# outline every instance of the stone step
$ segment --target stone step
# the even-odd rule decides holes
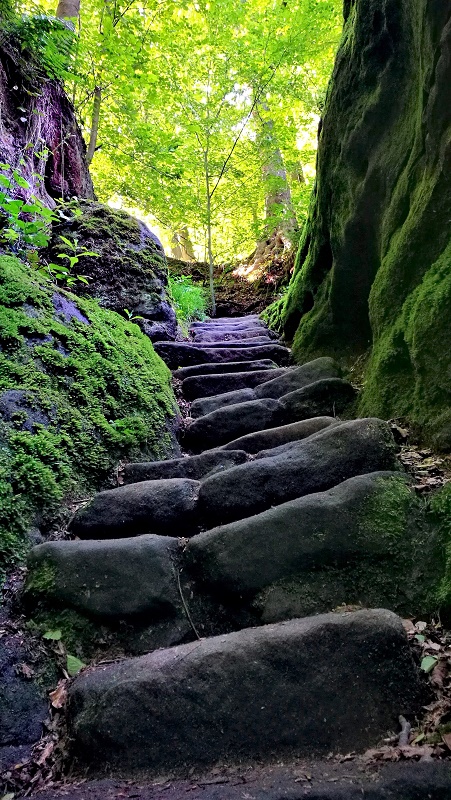
[[[252,328],[240,330],[230,330],[226,327],[217,329],[214,332],[210,330],[193,331],[192,338],[194,342],[213,342],[219,340],[225,340],[229,341],[238,340],[245,340],[257,338],[264,336],[268,341],[278,339],[277,335],[273,332],[262,328]]]
[[[150,533],[167,536],[186,536],[195,533],[198,525],[197,512],[197,502],[200,485],[198,481],[182,478],[160,480],[149,480],[122,486],[114,489],[99,492],[90,503],[76,513],[70,525],[70,530],[74,535],[84,539],[95,539],[127,537]]]
[[[227,340],[228,339],[223,340],[219,339],[214,341],[200,341],[190,340],[189,344],[194,347],[204,350],[213,349],[232,349],[253,348],[265,345],[273,345],[278,343],[270,339],[265,335],[249,339]]]
[[[190,408],[190,416],[194,419],[204,416],[220,409],[257,399],[254,389],[250,388],[244,388],[233,391],[211,396],[212,397],[199,398],[193,401]]]
[[[310,436],[331,425],[339,424],[339,420],[327,416],[323,416],[304,420],[286,425],[255,432],[236,439],[216,449],[220,451],[235,450],[243,450],[250,454],[256,454],[263,450],[276,448],[280,446],[294,441],[298,441]]]
[[[277,344],[263,344],[256,346],[248,346],[240,348],[230,348],[226,347],[220,348],[203,348],[190,344],[175,342],[157,342],[154,346],[155,350],[171,370],[190,365],[214,362],[229,362],[256,360],[263,358],[272,360],[281,365],[288,364],[290,357],[290,350]]]
[[[410,716],[419,711],[424,698],[416,666],[413,661],[401,620],[388,610],[373,610],[321,615],[205,639],[86,671],[76,678],[69,690],[68,718],[70,735],[79,764],[100,773],[130,773],[142,771],[157,774],[227,762],[308,756],[362,750],[377,743],[381,737],[398,728],[398,715]]]
[[[200,398],[212,396],[245,388],[253,388],[259,384],[284,374],[287,368],[283,367],[272,370],[265,369],[261,370],[238,372],[234,371],[231,373],[223,371],[217,374],[210,374],[204,375],[200,374],[187,377],[182,381],[182,393],[187,400],[194,400]],[[181,370],[177,370],[176,374]]]
[[[247,434],[317,416],[332,416],[339,415],[346,411],[355,398],[356,393],[352,385],[338,378],[331,378],[318,381],[285,395],[278,400],[267,398],[252,400],[233,405],[223,406],[194,420],[184,432],[183,440],[186,447],[196,452],[206,449],[218,447]]]
[[[339,378],[341,372],[337,364],[331,358],[321,358],[302,366],[289,368],[282,374],[256,386],[254,390],[238,390],[196,400],[191,407],[191,417],[198,418],[219,408],[254,399],[269,398],[277,399],[290,392],[299,389],[323,379],[330,378]]]
[[[277,364],[269,359],[261,359],[249,361],[218,363],[210,363],[180,368],[173,372],[173,377],[177,380],[183,380],[189,377],[195,376],[248,371],[262,371],[277,368]]]
[[[52,541],[34,547],[29,554],[27,582],[25,588],[25,598],[28,605],[44,602],[49,605],[65,606],[76,610],[88,616],[104,619],[122,619],[146,615],[147,624],[153,624],[169,616],[177,616],[181,604],[174,575],[174,563],[180,552],[178,540],[167,536],[143,535],[136,537],[103,541]]]
[[[422,563],[423,575],[436,563],[435,533],[426,529],[422,507],[402,473],[377,472],[353,477],[327,491],[310,494],[268,509],[262,513],[208,530],[190,539],[184,554],[205,591],[212,592],[220,603],[239,604],[240,614],[246,609],[265,623],[327,611],[341,604],[385,605],[393,610],[414,613],[421,610],[427,579],[420,585],[415,577],[419,557]],[[417,585],[417,606],[412,600],[410,588]]]
[[[324,491],[356,475],[379,471],[396,470],[400,467],[396,457],[396,448],[389,426],[381,420],[369,418],[350,421],[329,427],[301,441],[293,442],[291,452],[254,460],[205,479],[200,485],[198,513],[203,525],[206,529],[251,516],[290,500],[319,491]]]
[[[247,315],[249,316],[238,317],[234,319],[232,318],[219,318],[202,321],[196,321],[191,323],[190,330],[197,330],[203,328],[211,330],[217,327],[226,326],[230,326],[231,328],[251,326],[258,326],[267,329],[266,324],[256,315]]]
[[[225,470],[233,466],[244,463],[248,460],[248,453],[243,450],[213,450],[194,456],[155,462],[143,462],[131,463],[125,466],[123,476],[125,484],[133,483],[148,480],[156,480],[172,478],[188,478],[194,480],[199,480],[213,473]]]
[[[197,533],[200,527],[212,528],[217,525],[254,515],[271,507],[310,493],[328,489],[355,475],[376,471],[396,469],[395,447],[388,425],[378,420],[367,419],[338,424],[327,428],[303,440],[284,445],[282,453],[271,450],[256,459],[211,475],[199,481],[182,478],[147,480],[98,493],[90,503],[76,513],[70,526],[73,533],[83,539],[123,538],[143,534],[188,537]]]

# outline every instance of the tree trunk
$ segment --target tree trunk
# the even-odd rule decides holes
[[[99,125],[101,101],[101,87],[96,86],[94,92],[92,120],[90,136],[86,158],[88,166],[91,164],[96,148]]]
[[[284,236],[297,228],[297,222],[292,205],[291,193],[281,151],[278,142],[273,120],[267,116],[269,110],[266,104],[260,104],[256,112],[259,130],[257,136],[257,143],[262,161],[262,176],[265,187],[265,218],[267,222],[267,235],[271,235],[279,229]]]
[[[209,269],[209,276],[211,300],[212,307],[211,314],[214,318],[216,314],[216,305],[214,283],[214,262],[212,250],[211,212],[211,204],[210,181],[209,175],[208,152],[206,149],[204,152],[204,168],[205,172],[206,194],[207,218],[207,245]]]
[[[80,14],[80,0],[59,0],[56,15],[60,19],[78,20]]]
[[[193,244],[191,240],[189,230],[185,224],[181,228],[173,232],[172,244],[171,245],[171,250],[173,257],[182,260],[192,262],[196,260],[194,253]]]

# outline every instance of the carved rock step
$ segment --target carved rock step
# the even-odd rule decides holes
[[[193,347],[206,350],[211,349],[228,349],[253,348],[265,345],[274,345],[278,344],[264,334],[251,339],[225,340],[220,339],[213,341],[207,341],[203,342],[192,340],[188,343]]]
[[[183,380],[188,377],[202,375],[207,375],[223,373],[232,373],[248,371],[263,371],[276,368],[277,364],[269,359],[260,359],[251,361],[219,363],[210,363],[180,368],[173,373],[173,377],[178,380]]]
[[[376,593],[382,576],[389,583],[389,560],[396,557],[396,550],[400,551],[408,573],[411,565],[406,552],[410,552],[409,542],[414,538],[416,499],[408,486],[408,478],[400,473],[376,472],[351,478],[327,491],[315,493],[278,505],[259,514],[208,530],[190,539],[185,554],[201,582],[222,599],[240,596],[240,606],[251,603],[254,595],[279,581],[298,577],[297,604],[302,607],[303,588],[308,585],[310,574],[321,572],[321,582],[334,588],[333,572],[366,561],[372,568],[372,587],[356,587],[356,598],[345,597],[347,602],[366,602],[369,592]],[[386,515],[387,526],[381,530],[379,511],[381,507]],[[399,594],[400,573],[397,568],[393,595]],[[396,518],[396,530],[389,522]]]
[[[100,541],[57,541],[45,543],[32,548],[28,560],[28,577],[24,595],[29,603],[44,600],[46,604],[69,607],[87,615],[101,618],[122,619],[145,614],[148,625],[159,621],[164,617],[177,615],[180,604],[174,573],[174,561],[180,549],[176,538],[152,535],[143,535],[138,537]],[[47,580],[40,580],[44,574]]]
[[[323,416],[292,423],[288,425],[271,428],[243,436],[218,448],[213,452],[232,450],[243,450],[250,454],[256,454],[265,449],[273,449],[293,441],[298,441],[306,438],[331,425],[339,424],[339,420],[335,419],[331,417]]]
[[[372,472],[398,469],[395,444],[388,425],[384,421],[369,418],[352,421],[329,427],[303,440],[291,444],[291,451],[255,460],[205,479],[201,484],[198,503],[199,513],[203,526],[207,528],[248,517],[292,499],[330,488],[353,476]]]
[[[193,331],[193,342],[200,342],[211,343],[217,341],[244,341],[264,337],[267,341],[278,339],[277,335],[274,332],[258,327],[240,330],[231,330],[227,327],[216,328],[215,331],[207,330]]]
[[[288,364],[290,357],[290,350],[277,344],[263,344],[256,346],[234,347],[201,347],[190,344],[171,342],[159,342],[154,345],[154,349],[171,369],[197,364],[216,362],[227,362],[244,361],[260,359],[270,359],[281,365]]]
[[[213,450],[204,452],[201,455],[155,462],[140,462],[127,464],[124,469],[124,482],[128,484],[148,480],[156,480],[172,478],[188,478],[194,480],[199,480],[213,473],[220,472],[247,461],[248,453],[243,450],[235,450],[229,449],[229,451]]]
[[[202,321],[196,321],[191,323],[190,330],[196,330],[202,328],[212,329],[223,326],[230,326],[231,328],[244,327],[251,325],[256,325],[266,329],[267,328],[266,324],[262,321],[258,315],[249,315],[235,318],[218,318]]]
[[[69,692],[69,721],[75,752],[81,764],[100,772],[161,771],[210,765],[220,761],[315,755],[365,749],[397,726],[398,716],[416,713],[423,700],[418,676],[400,619],[389,611],[377,610],[329,614],[241,631],[190,643],[110,665],[100,666],[77,677]]]
[[[98,493],[88,505],[76,513],[71,525],[71,531],[82,539],[126,537],[147,533],[173,536],[188,537],[198,532],[199,526],[210,528],[223,523],[251,516],[270,507],[313,492],[326,490],[354,475],[377,471],[396,469],[395,445],[388,425],[380,420],[368,419],[334,425],[303,440],[284,445],[291,448],[290,452],[274,453],[212,475],[199,482],[182,478],[143,481]]]
[[[198,527],[197,504],[200,485],[198,481],[181,478],[163,480],[149,480],[99,492],[87,506],[79,510],[69,526],[73,534],[86,539],[126,537],[150,533],[169,536],[183,536],[192,535]]]
[[[378,472],[353,477],[333,488],[278,505],[259,514],[203,532],[187,541],[153,535],[106,541],[62,541],[46,543],[33,548],[29,557],[25,597],[31,609],[43,603],[47,608],[69,607],[90,618],[94,617],[110,625],[125,620],[144,629],[165,626],[164,636],[170,635],[173,645],[194,638],[181,597],[188,597],[192,615],[199,631],[213,633],[329,611],[340,604],[388,607],[395,611],[413,614],[425,608],[424,601],[434,583],[442,545],[434,527],[426,524],[424,509],[402,473]],[[412,586],[416,586],[419,561],[424,575],[421,592],[412,597]],[[158,633],[147,637],[148,651],[165,643]]]
[[[200,398],[193,402],[191,409],[191,417],[196,418],[226,406],[254,399],[270,398],[277,399],[291,392],[323,379],[340,377],[341,371],[337,364],[331,358],[320,358],[299,367],[290,367],[283,373],[259,384],[252,390],[238,390],[204,398]]]
[[[201,374],[189,376],[182,381],[182,393],[187,400],[194,400],[198,398],[203,398],[227,392],[239,390],[245,388],[252,388],[264,382],[285,374],[286,368],[269,369],[250,371],[234,371],[231,373],[223,371],[218,374]],[[174,375],[178,374],[181,370],[177,370]]]
[[[337,378],[321,380],[284,395],[280,399],[264,398],[222,407],[194,420],[185,431],[183,437],[186,447],[196,452],[207,449],[221,446],[239,437],[258,431],[318,416],[332,416],[339,415],[346,411],[355,397],[355,391],[351,384]]]

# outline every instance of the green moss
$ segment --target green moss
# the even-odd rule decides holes
[[[44,598],[52,591],[55,585],[55,577],[56,575],[54,566],[48,562],[44,562],[34,567],[33,571],[28,573],[25,588],[25,593],[32,593],[34,596],[39,595]]]
[[[405,416],[430,441],[438,448],[446,450],[451,447],[451,412],[449,406],[451,383],[448,348],[444,344],[449,334],[449,321],[451,317],[451,242],[443,254],[429,269],[415,290],[410,293],[404,302],[398,316],[383,327],[374,345],[373,353],[368,366],[360,410],[364,413],[386,416]],[[373,316],[379,320],[385,312],[381,307],[383,302],[377,284],[374,291]]]
[[[170,385],[170,372],[155,352],[150,341],[136,326],[115,313],[101,308],[95,300],[78,298],[40,279],[16,258],[1,256],[0,261],[0,404],[3,418],[0,427],[0,581],[8,564],[23,557],[27,546],[25,531],[34,522],[45,530],[51,525],[67,495],[90,493],[102,486],[110,470],[122,458],[164,458],[168,451],[167,419],[174,415],[175,403]],[[56,310],[53,301],[55,292],[59,303],[68,303],[69,313],[65,315]]]
[[[72,610],[41,610],[34,614],[27,624],[28,630],[42,635],[49,631],[61,630],[61,640],[68,652],[86,657],[91,653],[96,641],[99,637],[99,629],[89,620],[85,617]]]
[[[447,483],[440,491],[436,493],[431,501],[430,506],[431,515],[433,522],[437,527],[444,546],[445,554],[445,564],[444,573],[440,577],[437,593],[437,600],[440,605],[445,608],[448,614],[451,612],[451,483]]]
[[[409,537],[409,523],[413,510],[417,504],[412,491],[406,483],[405,478],[393,476],[388,478],[381,478],[378,482],[378,490],[370,497],[366,501],[361,509],[359,523],[360,535],[383,539],[387,546],[387,553],[397,554],[400,548],[405,547]]]

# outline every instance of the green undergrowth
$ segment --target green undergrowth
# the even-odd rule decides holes
[[[122,458],[162,458],[168,453],[172,442],[167,423],[176,411],[170,383],[170,372],[154,351],[151,342],[135,325],[113,312],[101,308],[95,300],[78,298],[40,278],[16,258],[0,255],[0,581],[11,563],[23,557],[28,546],[26,532],[34,524],[45,533],[53,525],[66,499],[86,495],[101,487],[114,465]]]
[[[178,277],[169,276],[168,288],[172,304],[176,314],[177,320],[183,331],[187,335],[190,322],[196,320],[202,320],[206,318],[207,308],[207,293],[203,286],[197,284],[188,276],[183,275]]]

